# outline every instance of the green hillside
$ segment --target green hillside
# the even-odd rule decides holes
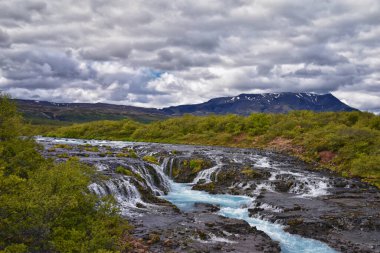
[[[172,143],[210,145],[220,145],[224,146],[273,149],[295,155],[306,161],[318,163],[318,168],[327,168],[349,177],[361,177],[365,181],[380,186],[380,116],[364,112],[335,112],[316,113],[308,111],[294,111],[286,114],[252,114],[246,117],[234,115],[216,116],[198,116],[186,115],[182,117],[169,119],[148,124],[142,124],[130,120],[114,121],[101,121],[74,125],[60,128],[48,133],[49,136],[94,139],[125,140]]]

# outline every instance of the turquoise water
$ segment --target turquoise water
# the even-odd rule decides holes
[[[252,226],[254,226],[258,229],[263,231],[267,234],[274,240],[280,242],[280,246],[283,253],[336,253],[336,251],[320,241],[304,238],[300,236],[290,234],[284,231],[282,225],[255,218],[248,217],[248,210],[247,206],[251,203],[252,199],[246,196],[224,195],[225,194],[212,195],[202,191],[191,190],[191,185],[171,182],[171,191],[164,198],[171,202],[184,211],[191,211],[194,207],[194,203],[206,203],[218,205],[221,207],[219,214],[227,217],[245,220]]]

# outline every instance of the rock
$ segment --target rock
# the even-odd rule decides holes
[[[136,202],[136,207],[141,208],[146,208],[146,206],[138,202],[137,204]]]
[[[211,213],[218,212],[220,209],[220,207],[216,205],[205,203],[195,203],[194,206],[197,212],[213,212]]]

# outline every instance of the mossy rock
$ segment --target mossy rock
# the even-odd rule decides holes
[[[167,201],[156,196],[155,195],[150,188],[145,188],[144,186],[137,182],[134,183],[134,184],[138,190],[141,195],[141,197],[144,202],[158,204],[167,203]]]
[[[138,158],[138,156],[134,150],[135,149],[129,148],[123,148],[122,151],[122,153],[126,155],[125,157],[136,158]]]
[[[253,169],[249,167],[245,167],[241,172],[246,178],[250,179],[254,179],[262,177],[261,173],[260,173]]]
[[[116,173],[122,174],[126,176],[128,176],[134,178],[139,181],[142,182],[144,179],[141,177],[142,176],[129,170],[121,166],[118,166],[115,170]]]
[[[159,164],[159,162],[157,158],[153,156],[145,156],[144,155],[143,160],[149,163],[158,164]]]
[[[117,152],[116,157],[121,158],[129,158],[130,157],[128,153],[118,153]]]
[[[303,222],[304,222],[302,218],[298,218],[294,219],[291,219],[287,221],[287,224],[290,226],[297,226],[303,224]]]
[[[53,146],[55,147],[53,148],[57,149],[61,149],[72,150],[73,148],[73,147],[67,144],[57,144]]]
[[[198,184],[193,186],[192,189],[195,190],[205,191],[212,194],[216,194],[217,193],[216,188],[216,186],[214,182],[209,182],[211,183],[202,184]]]
[[[95,146],[92,146],[88,144],[85,145],[81,147],[83,147],[83,151],[84,150],[88,152],[99,152],[99,147]]]
[[[60,158],[69,158],[70,157],[69,154],[65,153],[60,153],[62,154],[58,154],[57,157]]]
[[[171,177],[172,177],[174,181],[182,183],[188,183],[192,182],[199,172],[205,169],[212,167],[212,162],[209,160],[199,157],[195,157],[190,159],[188,158],[180,158],[176,160],[173,162],[172,173]]]
[[[149,237],[148,244],[153,244],[158,243],[161,239],[160,240],[160,235],[157,233],[153,233],[149,234]]]
[[[221,170],[218,174],[218,183],[222,184],[223,185],[229,185],[234,182],[238,180],[239,178],[239,172],[236,170]]]

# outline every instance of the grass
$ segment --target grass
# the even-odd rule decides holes
[[[376,186],[380,187],[380,116],[364,112],[332,112],[318,113],[307,111],[295,111],[285,114],[265,114],[259,113],[248,116],[227,115],[221,116],[212,115],[208,116],[198,116],[186,115],[182,117],[173,118],[148,124],[143,124],[129,120],[115,121],[102,121],[79,124],[59,128],[49,132],[41,132],[47,136],[79,138],[139,141],[168,143],[225,146],[235,147],[272,149],[296,156],[308,162],[316,163],[318,168],[326,168],[348,177],[358,177]],[[195,161],[191,166],[195,171],[199,167]]]

